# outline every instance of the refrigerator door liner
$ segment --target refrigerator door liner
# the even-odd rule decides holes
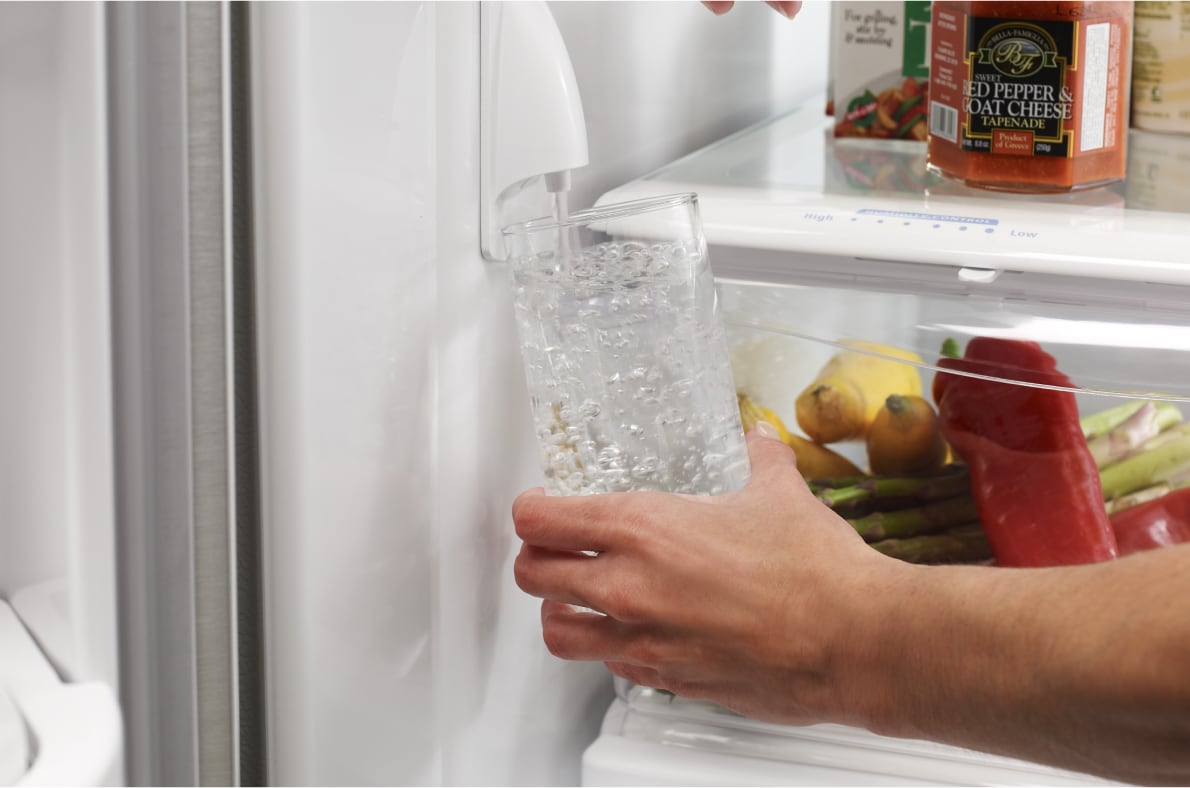
[[[122,722],[117,700],[109,687],[99,682],[64,683],[29,632],[7,603],[0,601],[0,742],[4,742],[3,759],[0,763],[0,780],[5,784],[28,785],[113,785],[119,783],[122,772]]]

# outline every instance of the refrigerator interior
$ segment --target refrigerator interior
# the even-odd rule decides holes
[[[108,279],[103,10],[99,4],[10,4],[0,8],[0,107],[0,234],[6,249],[0,270],[0,353],[7,381],[0,391],[0,735],[0,782],[116,784],[123,776],[117,641]]]
[[[1081,416],[1138,398],[1165,401],[1190,414],[1190,267],[1186,266],[1185,238],[1190,234],[1190,194],[1185,187],[1190,140],[1135,131],[1130,138],[1130,178],[1119,185],[1072,195],[1026,196],[973,191],[941,180],[926,172],[924,146],[908,143],[858,143],[833,139],[817,98],[800,108],[743,130],[601,196],[600,204],[684,191],[697,192],[730,343],[736,388],[770,409],[797,433],[796,398],[848,338],[881,342],[915,352],[926,397],[945,341],[985,336],[1037,340],[1071,379]],[[625,685],[606,715],[601,736],[584,756],[584,779],[590,784],[713,784],[733,773],[758,784],[1036,783],[1073,785],[1093,778],[929,743],[890,739],[836,725],[789,728],[754,723],[718,708]],[[865,469],[864,443],[852,440],[831,446]]]
[[[943,338],[954,338],[961,347],[974,336],[999,336],[1038,340],[1080,389],[1075,398],[1084,416],[1138,397],[1161,399],[1190,414],[1190,314],[1185,313],[1185,288],[1137,286],[1130,297],[1171,297],[1164,311],[1148,307],[1077,303],[1080,282],[1068,281],[1062,301],[1037,288],[1042,297],[1028,298],[1022,292],[922,294],[912,279],[866,281],[845,261],[837,260],[831,284],[823,284],[824,273],[809,277],[813,285],[719,279],[720,306],[727,327],[736,389],[774,411],[791,431],[799,432],[794,405],[797,396],[848,338],[877,341],[917,352],[923,360],[917,368],[928,398]],[[620,682],[618,696],[606,713],[600,737],[583,755],[583,781],[587,785],[844,784],[1109,784],[1090,776],[931,742],[890,738],[843,726],[826,725],[792,728],[751,721],[711,704],[682,699]],[[832,448],[867,470],[867,457],[862,440],[831,444]],[[797,271],[786,269],[787,279],[797,280]],[[1169,290],[1182,290],[1179,302]]]

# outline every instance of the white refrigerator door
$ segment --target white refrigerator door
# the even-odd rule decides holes
[[[612,686],[602,666],[564,663],[548,655],[541,640],[537,603],[515,588],[511,566],[518,548],[508,511],[516,492],[541,482],[514,329],[506,267],[482,261],[479,250],[479,7],[477,3],[401,3],[393,4],[263,4],[253,7],[252,34],[259,326],[264,585],[269,777],[277,783],[388,783],[577,784],[582,750],[595,738]],[[799,88],[796,79],[769,80],[779,29],[792,36],[788,22],[760,4],[717,19],[697,3],[563,3],[552,6],[572,50],[591,133],[592,167],[575,174],[574,205],[770,112],[780,97]],[[689,82],[717,84],[715,91],[665,98]]]
[[[478,8],[476,4],[262,4],[253,17],[259,289],[266,644],[270,780],[283,784],[546,783],[577,780],[579,752],[595,734],[610,687],[600,667],[562,665],[547,654],[537,632],[537,606],[512,584],[514,541],[507,509],[515,492],[537,481],[504,269],[481,261],[478,240]]]

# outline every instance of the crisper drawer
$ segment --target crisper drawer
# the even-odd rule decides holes
[[[1116,285],[1070,277],[1007,274],[986,282],[972,281],[961,269],[834,258],[818,267],[806,257],[783,271],[782,282],[719,280],[719,295],[745,427],[759,419],[776,422],[787,434],[811,487],[880,551],[914,562],[979,562],[1031,566],[1096,561],[1190,537],[1190,375],[1190,295],[1177,286]],[[1169,518],[1169,511],[1183,512],[1187,521]]]

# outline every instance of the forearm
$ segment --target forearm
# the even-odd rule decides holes
[[[852,661],[841,668],[847,707],[873,730],[891,735],[935,739],[1129,781],[1151,783],[1190,782],[1190,546],[1164,549],[1115,561],[1080,567],[1016,570],[979,567],[897,567],[889,572],[881,602],[862,613]]]

